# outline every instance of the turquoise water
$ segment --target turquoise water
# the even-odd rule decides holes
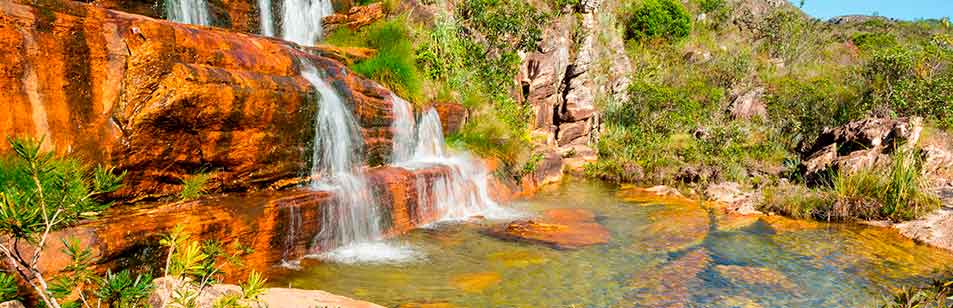
[[[609,229],[612,237],[609,243],[576,250],[557,250],[540,245],[500,240],[485,234],[487,228],[500,222],[481,221],[472,223],[439,225],[414,231],[395,240],[396,244],[410,247],[419,255],[415,261],[401,264],[374,264],[352,265],[304,261],[302,271],[276,270],[269,279],[274,286],[319,289],[392,307],[412,303],[426,303],[441,307],[868,307],[876,305],[887,291],[898,286],[927,281],[950,272],[953,258],[946,252],[912,243],[888,229],[854,225],[823,224],[793,221],[776,217],[756,218],[724,217],[717,209],[691,201],[648,197],[620,191],[617,186],[595,181],[572,180],[544,189],[531,200],[509,205],[530,215],[554,208],[587,208],[598,215],[597,220]]]

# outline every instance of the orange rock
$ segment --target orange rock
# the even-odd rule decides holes
[[[609,231],[595,220],[595,216],[592,212],[582,209],[553,209],[543,213],[542,217],[537,220],[521,220],[492,227],[487,232],[491,235],[499,238],[537,243],[548,245],[558,249],[577,249],[589,246],[608,243],[610,236]]]
[[[321,55],[331,54],[324,48],[302,48],[280,40],[213,28],[179,24],[68,1],[16,1],[0,1],[0,90],[0,99],[9,112],[0,114],[0,131],[5,135],[45,136],[46,146],[60,154],[71,153],[93,163],[110,164],[128,172],[126,186],[112,197],[120,200],[178,193],[183,177],[201,169],[215,172],[210,188],[231,191],[262,189],[277,181],[296,177],[309,168],[315,106],[314,89],[300,75],[299,59],[309,59],[352,106],[363,133],[367,162],[374,165],[384,162],[390,153],[392,113],[389,90],[350,71],[341,63]],[[238,1],[224,1],[230,12],[245,12]],[[0,153],[10,148],[2,141]]]
[[[322,19],[322,23],[326,32],[331,33],[342,27],[347,27],[352,30],[356,30],[360,28],[371,24],[385,17],[384,7],[381,2],[376,2],[368,5],[351,7],[347,13],[341,14],[340,13],[327,16]]]
[[[783,273],[772,269],[761,267],[740,266],[730,265],[718,265],[714,268],[720,275],[735,284],[762,285],[779,288],[786,290],[792,290],[798,286],[793,282]]]
[[[685,203],[683,204],[665,204],[663,208],[653,212],[648,215],[650,223],[637,226],[632,233],[636,240],[632,247],[638,250],[649,252],[673,252],[689,248],[701,244],[707,236],[711,225],[708,212],[696,203]]]

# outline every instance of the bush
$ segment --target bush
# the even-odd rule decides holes
[[[801,13],[793,10],[780,9],[768,16],[759,26],[759,37],[764,40],[762,46],[772,57],[781,58],[789,65],[799,62],[808,56],[808,54],[819,49],[827,39],[827,33],[821,26],[820,22],[809,18]]]
[[[366,28],[356,32],[343,28],[332,33],[326,40],[329,44],[341,46],[357,46],[377,49],[377,54],[371,58],[352,65],[351,69],[364,76],[377,81],[388,87],[399,96],[412,101],[418,101],[422,99],[421,95],[423,80],[416,63],[416,56],[406,18],[399,17],[376,23]]]
[[[949,302],[953,293],[953,280],[949,281],[935,281],[926,287],[920,288],[904,288],[898,291],[891,296],[881,308],[940,308],[949,307]]]
[[[691,17],[685,8],[677,0],[644,0],[641,5],[630,8],[625,19],[627,23],[626,28],[626,32],[627,38],[642,41],[659,38],[663,38],[672,41],[681,39],[687,37],[691,31]]]

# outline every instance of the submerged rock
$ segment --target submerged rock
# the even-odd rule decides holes
[[[734,284],[760,285],[789,290],[795,289],[798,286],[793,282],[783,273],[773,269],[761,267],[726,265],[716,265],[715,270],[724,278]]]
[[[318,290],[309,290],[282,288],[267,288],[257,302],[244,300],[242,304],[248,307],[256,308],[275,307],[325,307],[348,308],[384,308],[382,306],[367,302],[353,299]],[[198,293],[197,288],[172,277],[165,277],[154,280],[155,289],[149,298],[149,304],[153,307],[174,307],[173,302],[176,291],[183,290],[191,290]],[[212,308],[221,299],[226,296],[242,295],[242,290],[241,286],[226,284],[215,284],[203,289],[195,301],[198,308]]]
[[[497,284],[503,280],[500,274],[495,272],[483,272],[481,273],[474,273],[464,274],[453,278],[452,285],[457,288],[466,292],[476,293],[480,292],[489,287]]]
[[[708,267],[712,260],[708,252],[704,249],[696,249],[675,260],[639,274],[631,278],[629,285],[631,291],[627,294],[626,299],[631,301],[636,307],[688,307],[692,303],[691,296],[692,291],[703,287],[704,281],[697,276]]]
[[[541,217],[535,220],[523,220],[502,224],[489,229],[487,233],[497,238],[543,244],[558,249],[578,249],[583,247],[608,243],[610,236],[609,231],[595,220],[595,216],[591,211],[583,209],[552,209],[544,212]]]
[[[488,256],[489,260],[500,262],[509,267],[515,267],[520,268],[534,265],[545,264],[550,260],[540,253],[529,251],[513,251],[511,252],[500,252],[494,253]]]
[[[683,250],[701,244],[707,236],[711,225],[709,214],[706,210],[697,205],[673,205],[665,204],[663,208],[648,215],[649,223],[636,227],[633,233],[636,240],[632,247],[637,250],[651,253],[664,252],[673,252]]]

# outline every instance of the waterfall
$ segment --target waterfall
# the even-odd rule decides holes
[[[166,2],[166,13],[168,19],[175,22],[209,26],[210,24],[210,17],[206,0],[170,0]]]
[[[302,66],[301,75],[313,85],[320,96],[318,102],[318,112],[315,122],[315,135],[312,165],[312,189],[332,191],[334,198],[333,202],[322,209],[321,229],[312,242],[312,247],[326,248],[331,247],[340,247],[330,251],[312,257],[335,262],[350,263],[400,262],[416,258],[416,254],[408,248],[382,242],[382,233],[380,208],[375,195],[368,185],[360,169],[362,162],[361,151],[363,140],[356,120],[340,96],[327,82],[322,79],[316,68],[305,59],[301,59]]]
[[[333,8],[330,0],[284,0],[282,7],[282,38],[302,45],[313,45],[322,38],[322,21],[323,17],[333,14]]]
[[[259,11],[260,15],[260,34],[266,36],[274,36],[274,23],[272,13],[272,5],[271,0],[258,0]]]
[[[493,219],[511,218],[519,215],[501,207],[490,197],[488,185],[489,174],[482,164],[466,152],[450,154],[447,149],[438,112],[432,108],[423,113],[417,123],[416,138],[405,138],[400,130],[409,123],[413,123],[412,116],[397,110],[410,109],[409,104],[403,100],[394,100],[395,107],[393,127],[395,131],[395,155],[392,159],[396,165],[409,169],[416,169],[431,166],[436,164],[445,166],[449,169],[449,173],[432,181],[430,187],[418,180],[417,185],[419,206],[428,206],[424,211],[426,216],[435,217],[440,221],[465,220],[477,215]],[[413,154],[409,159],[397,156],[397,145],[416,139]],[[399,104],[407,107],[397,108]]]
[[[408,161],[414,156],[415,140],[414,117],[411,105],[406,101],[396,95],[392,95],[392,106],[394,115],[394,119],[391,126],[394,133],[393,140],[392,163],[398,163]]]

